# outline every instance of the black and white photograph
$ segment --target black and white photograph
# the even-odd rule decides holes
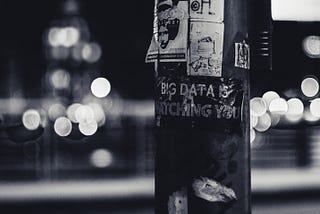
[[[71,0],[0,0],[0,214],[276,214],[320,214],[320,0]]]

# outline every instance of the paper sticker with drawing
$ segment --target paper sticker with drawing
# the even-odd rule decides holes
[[[217,22],[221,23],[224,19],[224,0],[190,0],[190,18],[193,19],[199,19],[207,21]]]
[[[158,60],[161,62],[167,62],[186,61],[187,49],[188,22],[188,1],[177,1],[179,2],[174,4],[172,0],[158,0],[155,18],[154,35],[146,57],[146,62],[154,62]]]
[[[245,41],[241,42],[243,43],[235,43],[235,67],[237,67],[245,69],[250,69],[250,49],[249,45],[245,43]]]
[[[189,67],[188,71],[189,75],[194,76],[206,76],[221,77],[222,75],[223,44],[224,30],[224,26],[223,24],[204,22],[191,22],[190,31],[190,46],[189,61],[188,63]]]

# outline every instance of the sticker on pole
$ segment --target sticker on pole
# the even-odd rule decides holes
[[[190,18],[193,19],[198,19],[208,21],[217,22],[221,23],[224,19],[224,0],[190,0]]]
[[[190,31],[190,46],[188,67],[188,74],[191,76],[204,76],[221,77],[222,75],[223,44],[224,32],[224,24],[213,23],[207,22],[191,22]]]
[[[154,35],[151,42],[146,58],[146,62],[155,62],[159,60],[161,62],[169,62],[186,61],[187,49],[188,22],[188,1],[178,1],[178,3],[173,3],[172,0],[160,0],[157,4],[155,18]]]
[[[245,69],[250,69],[250,49],[249,45],[245,43],[245,41],[241,42],[243,43],[235,43],[235,67],[237,67]]]
[[[222,129],[237,129],[241,120],[241,112],[243,96],[243,85],[239,80],[233,79],[198,77],[166,77],[162,76],[157,78],[156,97],[156,112],[157,126],[163,127],[167,126],[200,128],[207,129],[214,128],[215,130]]]

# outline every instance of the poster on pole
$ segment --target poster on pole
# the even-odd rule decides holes
[[[224,0],[191,0],[189,1],[190,5],[190,18],[193,19],[198,19],[208,21],[221,23],[224,19]]]
[[[204,76],[221,77],[222,75],[223,44],[224,34],[224,24],[220,23],[204,22],[191,22],[190,27],[190,45],[188,67],[188,72],[190,76]]]
[[[155,62],[159,60],[161,62],[179,62],[187,60],[187,48],[188,26],[188,1],[178,1],[176,4],[171,1],[158,1],[157,6],[155,19],[154,34],[146,58],[146,62]]]

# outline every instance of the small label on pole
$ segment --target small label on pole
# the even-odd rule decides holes
[[[243,43],[235,43],[235,67],[237,67],[245,69],[250,69],[250,49],[249,45],[245,43],[245,41],[241,42]]]
[[[224,18],[224,0],[190,0],[190,18],[193,19],[197,19],[215,22],[223,22]]]
[[[154,35],[151,42],[146,58],[146,62],[155,62],[159,60],[161,62],[169,62],[186,61],[187,49],[188,22],[188,1],[179,1],[176,5],[171,1],[160,1],[157,5],[154,28]]]
[[[209,22],[191,22],[190,29],[190,46],[188,66],[188,71],[189,75],[194,76],[204,76],[221,77],[222,75],[223,44],[224,32],[224,24],[213,23]]]

